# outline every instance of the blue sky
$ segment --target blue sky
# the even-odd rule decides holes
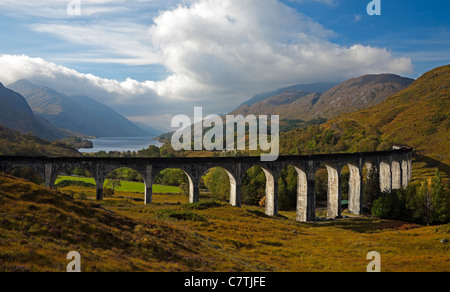
[[[1,0],[0,8],[0,82],[7,84],[23,78],[54,88],[68,94],[87,94],[111,106],[132,120],[165,127],[171,115],[184,114],[195,106],[203,106],[206,113],[226,113],[255,94],[294,84],[330,81],[337,82],[368,73],[392,73],[415,78],[433,68],[450,63],[450,3],[444,0],[432,1],[382,0],[382,16],[369,16],[365,10],[370,0],[163,0],[138,0],[124,1],[102,0],[79,0],[81,16],[69,16],[66,9],[71,0],[45,0],[41,1]]]
[[[293,5],[305,14],[312,17],[327,28],[332,29],[337,35],[335,42],[344,45],[350,45],[354,43],[389,48],[395,55],[411,57],[415,66],[415,71],[409,76],[414,78],[436,67],[450,63],[450,2],[445,0],[423,1],[399,0],[382,0],[382,16],[369,16],[366,11],[367,4],[371,1],[361,0],[335,0],[336,5],[322,5],[318,3],[306,3]],[[292,5],[291,0],[286,2]]]

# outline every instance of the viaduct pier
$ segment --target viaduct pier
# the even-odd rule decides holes
[[[153,182],[158,174],[165,169],[180,169],[185,172],[189,180],[189,203],[199,202],[201,177],[211,168],[220,167],[228,173],[230,180],[230,204],[237,207],[241,207],[241,186],[244,175],[251,168],[257,166],[262,168],[266,176],[266,215],[273,216],[278,214],[278,181],[281,171],[289,166],[293,166],[298,174],[297,207],[297,221],[302,222],[314,221],[316,212],[316,171],[321,167],[326,167],[328,174],[328,196],[327,203],[328,217],[335,218],[342,216],[341,200],[342,170],[347,165],[350,171],[349,186],[349,211],[353,214],[361,214],[363,199],[363,171],[365,167],[369,169],[376,167],[380,176],[380,184],[383,191],[389,191],[408,186],[412,176],[412,156],[413,150],[409,148],[402,148],[389,151],[345,154],[333,154],[298,156],[281,156],[275,162],[262,162],[259,157],[189,158],[102,158],[80,157],[73,158],[27,157],[18,157],[0,156],[0,171],[4,172],[15,168],[30,167],[43,176],[46,187],[53,188],[57,177],[65,169],[81,168],[89,172],[95,180],[97,188],[97,200],[103,200],[103,186],[107,177],[112,171],[122,168],[131,168],[140,173],[144,179],[146,188],[145,195],[145,204],[152,204],[152,188]]]

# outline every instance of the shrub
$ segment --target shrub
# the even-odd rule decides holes
[[[378,168],[376,167],[372,167],[369,171],[368,177],[363,191],[363,199],[364,205],[371,209],[374,202],[380,198],[382,194],[380,184]]]
[[[298,176],[297,172],[294,167],[290,166],[281,172],[280,177],[278,182],[279,188],[279,206],[280,210],[288,210],[296,208],[297,198],[297,186]]]
[[[397,191],[394,191],[390,193],[383,193],[379,199],[375,200],[372,207],[371,212],[373,216],[386,219],[403,220],[410,220],[410,218],[407,214],[406,202],[404,198],[404,192],[401,190]]]
[[[448,200],[450,196],[450,191],[442,182],[441,175],[437,169],[435,178],[430,183],[426,181],[420,185],[414,184],[409,185],[407,189],[396,190],[389,193],[385,193],[373,203],[371,210],[371,214],[376,217],[387,219],[401,220],[424,224],[444,224],[449,222],[449,209]]]
[[[104,188],[103,190],[103,194],[105,198],[112,197],[113,197],[115,193],[114,190],[113,190],[109,188]]]
[[[87,200],[87,196],[85,192],[81,192],[78,197],[80,201],[81,200]]]
[[[225,200],[229,197],[230,193],[230,180],[229,176],[226,171],[220,168],[212,168],[207,174],[204,178],[204,182],[206,187],[215,195],[221,200]]]
[[[65,188],[69,186],[76,186],[90,188],[96,188],[96,185],[91,183],[87,183],[82,181],[73,181],[66,180],[59,182],[56,186],[56,188]]]
[[[208,202],[198,202],[191,204],[187,204],[183,206],[183,209],[192,210],[206,210],[206,209],[222,207],[223,205],[223,204],[218,202],[212,201]]]
[[[450,195],[450,190],[446,189],[442,181],[441,175],[439,171],[440,170],[436,170],[436,174],[432,184],[432,188],[431,192],[432,192],[431,198],[432,208],[432,213],[431,220],[433,224],[439,224],[448,222],[449,218],[449,213],[448,199]]]
[[[172,219],[180,221],[181,220],[186,221],[203,222],[207,222],[207,220],[202,216],[192,212],[177,212],[169,210],[162,210],[157,213],[157,218],[160,219]]]
[[[254,167],[249,169],[245,175],[242,181],[242,187],[241,191],[242,199],[242,203],[248,205],[257,206],[265,194],[266,181],[266,177],[264,171],[259,167]]]

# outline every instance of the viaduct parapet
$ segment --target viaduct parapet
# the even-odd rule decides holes
[[[107,177],[112,171],[122,168],[130,168],[139,172],[144,179],[146,188],[145,195],[145,204],[152,204],[152,188],[153,182],[158,174],[165,169],[180,169],[185,172],[189,180],[189,203],[199,202],[201,177],[210,169],[216,167],[221,167],[228,173],[230,180],[230,204],[237,207],[241,207],[241,186],[244,175],[251,168],[257,166],[262,168],[266,176],[266,215],[273,216],[278,214],[278,181],[281,171],[289,166],[293,166],[298,173],[297,212],[297,221],[302,222],[315,221],[316,207],[316,172],[321,166],[325,166],[328,172],[328,190],[327,209],[329,218],[336,218],[342,215],[341,198],[342,170],[347,165],[350,171],[349,190],[349,211],[353,214],[361,214],[363,199],[363,169],[376,167],[380,176],[380,184],[383,191],[389,191],[408,186],[412,176],[412,149],[405,148],[389,151],[346,154],[335,154],[300,156],[282,156],[275,162],[261,162],[260,157],[200,158],[95,158],[85,157],[77,158],[19,157],[0,156],[0,171],[4,172],[15,168],[29,167],[41,174],[44,179],[46,187],[53,188],[57,177],[65,169],[74,169],[78,167],[87,171],[94,177],[97,187],[97,200],[103,200],[103,186]]]

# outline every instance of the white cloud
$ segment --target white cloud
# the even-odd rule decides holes
[[[5,11],[18,15],[39,17],[47,19],[73,19],[79,18],[67,13],[68,7],[73,8],[73,4],[79,5],[81,14],[80,17],[89,17],[104,14],[121,13],[125,12],[136,11],[141,8],[146,8],[150,7],[154,8],[159,7],[164,7],[176,0],[102,0],[42,0],[38,1],[22,0],[2,0],[0,3],[0,7]]]
[[[244,95],[291,84],[324,81],[336,81],[362,74],[373,73],[406,73],[412,70],[411,60],[403,58],[393,58],[390,52],[385,49],[356,44],[350,47],[343,47],[328,41],[334,33],[325,29],[319,24],[278,1],[264,0],[199,0],[187,5],[181,5],[175,9],[164,12],[155,19],[155,23],[150,30],[154,44],[163,58],[163,63],[173,74],[170,78],[157,84],[157,91],[162,94],[183,95],[191,97],[213,95],[218,92],[234,92],[236,102]],[[192,86],[200,90],[186,90],[186,86]]]
[[[148,26],[142,25],[127,21],[111,22],[113,21],[100,21],[91,25],[76,25],[64,22],[60,23],[43,24],[41,23],[31,25],[31,29],[40,33],[46,33],[55,35],[68,42],[90,48],[91,56],[86,58],[86,61],[93,62],[105,62],[105,61],[130,65],[141,65],[160,64],[161,60],[158,54],[156,54],[151,43],[147,32]]]
[[[4,55],[0,57],[0,81],[7,84],[23,78],[51,87],[68,94],[85,94],[113,106],[128,117],[143,122],[144,116],[155,115],[148,120],[171,122],[166,115],[190,114],[194,106],[203,106],[205,114],[228,112],[253,95],[265,91],[293,84],[344,80],[348,78],[370,73],[391,73],[404,74],[412,71],[411,59],[396,58],[386,49],[356,44],[347,48],[334,43],[330,39],[336,37],[332,31],[326,29],[312,19],[278,1],[270,0],[192,0],[161,12],[150,27],[128,19],[115,22],[101,18],[87,25],[83,21],[67,22],[61,20],[37,23],[31,26],[36,32],[56,35],[68,43],[91,47],[86,53],[86,61],[101,62],[106,60],[130,65],[161,64],[171,73],[166,80],[141,82],[129,79],[122,82],[81,73],[38,58]],[[162,5],[159,1],[132,1],[152,5]],[[113,1],[89,1],[101,7],[104,3],[110,5]],[[337,2],[329,0],[316,0],[333,6]],[[31,2],[6,0],[2,5],[20,2]],[[123,1],[116,1],[116,6],[125,5]],[[58,4],[69,3],[61,0]],[[32,2],[35,8],[38,2]]]
[[[86,95],[110,106],[130,119],[170,130],[170,123],[171,117],[180,113],[185,109],[190,107],[189,101],[181,99],[176,100],[157,95],[154,89],[156,84],[152,81],[140,82],[129,78],[122,82],[115,80],[102,78],[89,74],[84,74],[72,69],[49,62],[40,58],[32,58],[28,56],[20,55],[0,55],[0,82],[6,86],[20,79],[27,79],[36,84],[52,88],[67,95]]]
[[[79,86],[84,82],[85,89],[82,91],[105,92],[114,93],[118,95],[142,93],[146,88],[147,83],[139,83],[130,79],[123,82],[101,78],[93,75],[80,73],[75,70],[58,65],[44,60],[40,58],[32,58],[27,56],[1,55],[0,58],[0,79],[6,84],[13,82],[19,79],[29,79],[36,82],[42,83],[57,89],[69,94],[80,94]]]
[[[330,6],[337,6],[338,4],[338,0],[287,0],[291,2],[296,2],[300,3],[305,2],[317,2],[326,4]]]

